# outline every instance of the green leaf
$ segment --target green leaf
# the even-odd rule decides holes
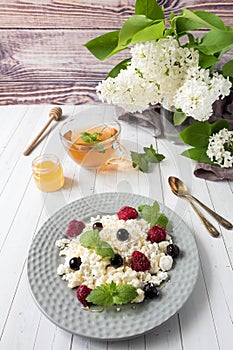
[[[164,158],[165,160],[165,156],[161,154],[157,153],[158,152],[154,149],[152,143],[148,149],[148,147],[144,147],[143,150],[144,150],[147,161],[151,163],[156,163],[161,162]]]
[[[225,77],[229,76],[232,77],[233,77],[233,60],[231,60],[229,61],[222,66],[222,72]]]
[[[160,7],[156,0],[136,0],[135,9],[135,14],[140,15],[144,15],[148,18],[155,19],[163,19],[164,17],[164,12],[162,7]]]
[[[109,257],[113,258],[114,256],[114,252],[111,246],[107,242],[100,240],[98,244],[95,248],[97,254],[104,257]]]
[[[129,284],[120,284],[116,286],[116,290],[114,295],[113,296],[113,303],[118,305],[125,304],[129,303],[130,302],[137,297],[138,293],[137,294],[136,288]]]
[[[112,305],[115,304],[119,305],[128,303],[135,299],[138,294],[136,290],[136,288],[131,285],[126,284],[122,284],[116,285],[115,281],[110,283],[111,284],[103,284],[99,286],[92,290],[90,294],[86,298],[88,302],[91,302],[96,305],[105,306],[107,307]]]
[[[199,51],[200,51],[207,55],[211,55],[225,49],[230,50],[233,46],[233,32],[227,31],[214,30],[210,30],[207,34],[203,36],[202,41],[199,45],[198,47]]]
[[[97,230],[91,230],[84,232],[80,237],[80,244],[84,247],[90,249],[95,249],[95,248],[99,243],[100,239],[99,235],[99,231]]]
[[[181,155],[185,156],[199,162],[210,164],[213,164],[210,159],[207,155],[206,153],[207,149],[207,147],[202,147],[204,148],[192,148],[184,151]]]
[[[113,293],[115,292],[116,288],[116,284],[113,282],[110,283],[112,284],[103,284],[99,286],[92,290],[90,294],[88,295],[86,299],[88,302],[92,302],[93,304],[101,306],[105,306],[107,307],[113,305]]]
[[[211,135],[212,135],[219,132],[220,130],[224,128],[229,129],[230,127],[229,123],[225,120],[217,120],[217,121],[211,124],[210,123],[211,131]]]
[[[102,134],[98,132],[91,133],[87,132],[81,132],[81,139],[86,143],[90,144],[98,142],[102,142],[101,141],[98,137],[99,136],[103,135]]]
[[[114,257],[114,252],[110,245],[106,242],[101,240],[99,235],[99,231],[97,230],[91,230],[84,232],[80,237],[80,244],[84,247],[90,249],[94,249],[98,255],[100,255],[104,257]]]
[[[206,121],[207,122],[196,122],[183,130],[179,134],[181,138],[184,142],[185,143],[195,147],[203,147],[207,146],[209,141],[209,137],[211,134],[211,128],[210,124]]]
[[[103,60],[111,56],[114,52],[114,51],[118,46],[119,30],[115,31],[112,31],[97,37],[91,40],[85,44],[84,45],[97,59],[102,60]],[[119,49],[118,47],[119,51],[120,51],[120,47]],[[121,48],[121,49],[125,49],[123,48]]]
[[[114,78],[119,74],[122,69],[126,69],[128,65],[128,64],[131,60],[131,58],[128,58],[122,61],[113,68],[109,73],[107,77],[111,77]]]
[[[186,114],[181,111],[176,110],[174,113],[173,119],[174,125],[175,126],[181,125],[186,119],[187,118]]]
[[[212,55],[207,55],[202,52],[199,52],[199,63],[200,67],[205,69],[211,67],[216,64],[219,60],[216,56]]]
[[[138,42],[142,42],[150,40],[155,40],[159,39],[163,37],[164,30],[165,28],[164,21],[159,21],[161,22],[157,22],[139,31],[132,37],[131,44],[134,44]]]
[[[183,17],[178,17],[176,21],[176,30],[178,34],[185,34],[189,31],[191,31],[202,27],[202,23],[201,25],[199,22]]]
[[[153,23],[153,20],[152,20],[148,18],[143,15],[133,15],[127,20],[126,20],[121,29],[119,35],[119,40],[118,45],[123,46],[128,46],[131,42],[132,44],[132,39],[135,34],[148,26]]]
[[[211,13],[204,11],[192,11],[187,9],[183,9],[183,17],[194,23],[198,23],[203,27],[207,27],[220,30],[225,30],[225,25],[222,19],[219,17]],[[196,28],[191,28],[194,29],[198,29]]]
[[[143,219],[147,221],[150,225],[151,227],[157,225],[161,225],[159,226],[165,227],[170,230],[172,229],[172,227],[168,219],[164,214],[160,212],[160,207],[157,201],[154,201],[153,205],[152,206],[148,205],[141,205],[138,207],[138,211],[140,212]]]
[[[148,172],[149,168],[147,159],[145,154],[143,153],[139,153],[132,151],[130,152],[132,161],[132,165],[134,168],[138,167],[140,171],[144,172]]]

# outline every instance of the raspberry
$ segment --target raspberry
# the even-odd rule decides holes
[[[126,221],[127,220],[132,219],[136,219],[138,217],[138,213],[136,209],[132,207],[128,206],[125,206],[123,207],[117,212],[118,218]]]
[[[166,228],[165,228],[161,226],[158,225],[151,227],[147,234],[147,240],[148,240],[153,243],[155,242],[158,243],[166,239],[166,236],[167,232]]]
[[[91,305],[91,303],[89,303],[86,299],[86,298],[90,293],[93,290],[91,289],[85,285],[82,285],[78,287],[77,292],[77,297],[80,302],[86,307]]]
[[[82,221],[73,220],[69,222],[66,234],[69,237],[74,237],[82,233],[83,229],[84,229],[85,225]]]
[[[131,264],[131,268],[136,271],[145,271],[150,269],[151,267],[149,259],[142,253],[139,251],[134,251],[132,254]]]

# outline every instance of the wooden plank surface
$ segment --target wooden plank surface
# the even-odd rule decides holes
[[[94,103],[99,102],[95,93],[95,86],[105,77],[107,73],[121,58],[125,56],[125,52],[104,62],[97,62],[83,45],[87,41],[108,31],[118,29],[122,24],[134,11],[134,0],[87,0],[50,0],[4,1],[0,0],[0,105],[13,104],[29,104],[36,103],[67,104]],[[219,2],[196,0],[178,1],[159,1],[164,6],[166,17],[172,11],[177,13],[184,7],[191,9],[209,11],[218,15],[230,26],[233,22],[233,5],[232,1],[223,0]]]

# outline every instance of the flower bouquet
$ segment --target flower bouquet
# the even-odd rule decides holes
[[[213,104],[231,93],[233,78],[233,59],[221,66],[221,60],[224,54],[233,48],[233,27],[226,26],[220,17],[205,11],[192,11],[184,8],[180,14],[170,13],[169,18],[165,18],[164,9],[154,0],[136,0],[135,7],[135,13],[125,22],[120,30],[109,32],[90,41],[85,45],[94,56],[100,60],[104,60],[126,49],[127,57],[111,70],[105,80],[99,83],[97,87],[97,93],[101,101],[118,105],[130,112],[142,112],[148,108],[158,104],[166,109],[174,112],[174,125],[181,125],[188,116],[201,123],[208,120],[213,113]],[[195,31],[206,27],[210,29],[201,37],[195,37]],[[224,124],[223,128],[228,129],[230,125]],[[231,134],[229,143],[233,142]],[[212,161],[217,159],[212,157]]]

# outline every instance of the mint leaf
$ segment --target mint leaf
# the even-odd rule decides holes
[[[98,132],[91,133],[87,132],[81,132],[81,139],[85,142],[89,144],[98,142],[102,142],[101,141],[98,137],[99,136],[103,135],[102,134]]]
[[[80,244],[84,247],[90,249],[95,249],[95,248],[99,243],[100,239],[99,234],[99,232],[96,228],[96,230],[92,230],[84,232],[80,237]]]
[[[157,153],[157,152],[153,147],[151,144],[149,148],[145,147],[143,148],[146,155],[146,158],[148,162],[152,163],[156,163],[161,162],[164,158],[165,160],[165,156],[161,154]]]
[[[98,244],[95,248],[97,254],[102,256],[104,257],[108,256],[112,258],[114,257],[114,252],[111,246],[107,242],[100,240]]]
[[[165,157],[164,155],[157,153],[158,152],[154,149],[152,143],[149,148],[147,147],[143,147],[144,153],[138,153],[133,151],[129,152],[131,153],[132,165],[134,168],[138,167],[140,171],[144,172],[148,172],[149,170],[149,163],[157,163],[162,161]]]
[[[103,284],[99,286],[92,290],[90,294],[86,298],[88,302],[92,302],[93,304],[101,306],[105,306],[107,307],[113,305],[113,295],[116,289],[116,284],[113,282],[110,283],[112,284]]]
[[[125,304],[129,303],[130,302],[137,297],[138,293],[137,294],[136,288],[131,285],[127,284],[120,284],[116,286],[116,290],[113,296],[113,303],[118,305]]]
[[[141,205],[138,207],[138,211],[140,212],[143,219],[147,221],[150,225],[150,227],[157,225],[159,225],[163,227],[166,227],[170,232],[172,229],[172,227],[168,219],[164,214],[160,212],[160,207],[157,201],[155,201],[152,206],[148,205]]]
[[[138,153],[133,151],[129,152],[131,153],[132,165],[134,168],[138,167],[140,171],[144,172],[148,172],[149,168],[148,166],[148,162],[145,154],[143,153]]]
[[[80,244],[84,247],[90,249],[94,249],[98,255],[100,255],[104,257],[114,257],[114,252],[110,245],[106,242],[101,240],[99,235],[99,231],[96,229],[97,230],[92,230],[84,232],[80,237]]]
[[[91,302],[96,305],[104,306],[108,307],[114,304],[120,305],[122,304],[126,304],[135,299],[138,294],[135,288],[131,285],[126,284],[122,284],[116,285],[116,283],[112,281],[110,284],[103,284],[97,287],[93,290],[91,292],[86,298],[88,302]]]

